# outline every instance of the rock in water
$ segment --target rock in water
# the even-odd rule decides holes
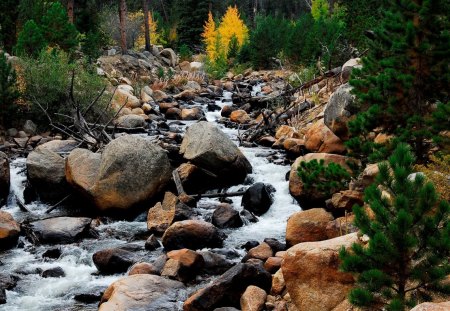
[[[6,154],[2,152],[0,152],[0,206],[5,202],[7,198],[9,193],[10,181],[10,171],[9,162],[8,158]]]
[[[180,151],[186,160],[188,160],[199,167],[207,170],[216,175],[223,184],[234,184],[242,182],[245,178],[252,170],[251,164],[229,137],[214,125],[205,121],[191,125],[187,130],[181,145]]]
[[[20,233],[20,226],[13,218],[10,214],[4,211],[0,211],[0,250],[9,248],[16,244]]]
[[[118,248],[113,248],[109,249],[101,250],[93,254],[93,261],[95,265],[100,272],[104,274],[112,274],[117,273],[126,272],[128,268],[134,264],[138,259],[133,252],[124,249]]]
[[[41,243],[56,244],[67,244],[75,242],[83,237],[87,236],[91,222],[91,218],[63,217],[57,217],[55,218],[41,220],[30,223],[30,228]]]
[[[167,250],[172,250],[186,248],[196,250],[196,249],[220,247],[222,247],[223,237],[215,226],[207,222],[200,220],[186,220],[177,222],[170,226],[165,232],[162,238],[163,247]]]
[[[179,302],[185,300],[186,290],[183,283],[176,281],[167,279],[159,276],[147,274],[138,274],[125,277],[111,284],[105,292],[100,302],[99,311],[136,311],[140,310],[177,311]]]
[[[239,215],[239,212],[230,205],[225,203],[220,204],[218,208],[214,210],[212,217],[212,223],[219,228],[237,228],[242,226],[243,222]]]
[[[39,146],[27,156],[27,167],[28,177],[30,182],[36,190],[40,197],[44,201],[57,202],[66,196],[69,188],[66,182],[65,173],[65,159],[59,154],[62,153],[69,152],[78,146],[79,143],[73,140],[54,140]]]
[[[126,210],[140,203],[146,202],[163,189],[172,176],[168,157],[164,150],[155,144],[141,137],[126,135],[118,138],[109,143],[100,157],[86,150],[82,151],[76,150],[69,155],[66,166],[67,181],[86,196],[92,199],[99,210]]]
[[[246,190],[242,198],[242,202],[241,204],[243,207],[256,215],[260,216],[268,211],[273,202],[273,199],[271,195],[273,191],[273,187],[266,185],[263,183],[256,183]]]

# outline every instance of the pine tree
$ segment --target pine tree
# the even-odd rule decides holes
[[[58,47],[66,51],[72,51],[78,46],[79,42],[78,36],[79,34],[74,25],[70,23],[69,18],[65,9],[60,2],[54,2],[50,7],[47,12],[42,18],[42,23],[41,28],[48,44],[52,47]]]
[[[448,89],[450,82],[450,73],[448,66],[450,59],[450,33],[449,28],[450,2],[445,0],[387,0],[385,16],[372,34],[373,39],[367,57],[363,57],[363,69],[354,71],[354,78],[350,82],[354,89],[354,94],[361,100],[363,110],[371,107],[379,112],[380,116],[374,120],[366,131],[370,131],[376,127],[382,127],[386,133],[395,135],[398,140],[409,142],[414,148],[416,155],[420,157],[424,155],[424,139],[430,136],[425,120],[429,116],[432,106],[438,101],[446,102],[449,96]],[[358,145],[362,132],[355,131],[349,147]]]
[[[197,45],[201,44],[201,36],[203,29],[204,21],[207,20],[208,16],[210,0],[178,0],[176,3],[176,8],[177,6],[179,16],[178,31],[179,45],[185,44],[192,48]]]
[[[19,34],[17,41],[17,44],[15,48],[15,53],[19,55],[23,55],[36,56],[47,46],[47,44],[41,29],[33,20],[28,20],[25,24],[22,30]]]
[[[225,49],[225,55],[228,55],[228,50],[230,46],[231,38],[236,37],[239,49],[248,39],[249,33],[247,27],[240,17],[239,10],[238,12],[237,6],[232,7],[230,6],[222,18],[221,22],[217,30],[221,37],[222,44]]]
[[[379,174],[375,182],[365,190],[365,200],[370,210],[357,205],[353,209],[355,216],[355,225],[370,238],[367,247],[357,244],[353,245],[351,251],[341,250],[342,270],[349,272],[358,273],[356,287],[350,292],[349,299],[352,304],[372,310],[384,308],[393,311],[403,311],[422,301],[430,301],[432,292],[450,294],[450,286],[441,283],[450,272],[450,204],[443,200],[439,202],[438,196],[432,183],[426,181],[423,174],[412,175],[415,159],[409,145],[402,143],[397,147],[387,163],[379,164]]]
[[[11,125],[9,124],[5,124],[6,120],[10,120],[14,117],[13,113],[16,107],[15,102],[19,96],[19,93],[16,86],[16,74],[10,63],[7,62],[6,54],[0,52],[0,125]]]
[[[207,57],[211,60],[215,60],[217,55],[216,46],[216,38],[217,36],[216,25],[211,12],[209,12],[208,15],[208,19],[204,26],[204,30],[202,34],[203,41],[205,44]]]

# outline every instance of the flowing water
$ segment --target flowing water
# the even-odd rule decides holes
[[[145,216],[141,215],[133,221],[111,221],[98,227],[99,237],[95,239],[86,239],[78,243],[67,245],[35,246],[21,237],[18,247],[0,254],[0,273],[15,274],[21,276],[15,288],[7,293],[7,303],[0,306],[0,311],[10,311],[97,310],[97,303],[87,304],[78,302],[73,298],[78,294],[99,294],[111,283],[125,274],[119,274],[108,276],[99,275],[92,261],[92,256],[96,251],[125,244],[135,236],[144,233],[146,229]],[[247,224],[240,228],[224,230],[228,237],[223,244],[225,248],[235,250],[238,254],[245,255],[240,246],[251,239],[261,241],[265,238],[276,238],[283,242],[287,218],[293,213],[300,210],[299,206],[294,202],[288,191],[288,183],[285,177],[290,168],[288,165],[277,165],[269,162],[267,156],[274,154],[274,150],[260,147],[256,148],[240,148],[253,166],[253,173],[249,176],[253,181],[271,184],[276,190],[273,195],[274,201],[268,212],[258,218],[258,222]],[[11,213],[18,222],[30,217],[34,218],[43,217],[48,206],[38,202],[26,205],[30,213],[22,212],[16,202],[16,197],[23,201],[25,159],[19,158],[11,162],[11,191],[7,206],[1,209]],[[198,210],[205,219],[211,216],[213,210],[201,207],[217,205],[218,199],[202,199],[198,205]],[[40,271],[60,266],[67,276],[59,278],[41,278]],[[61,248],[61,256],[57,259],[45,259],[41,256],[46,250]],[[205,106],[205,114],[208,121],[215,122],[220,119],[220,111],[208,112]],[[218,125],[236,144],[238,131]],[[161,249],[153,252],[142,252],[142,259],[151,260],[161,254]],[[215,104],[221,108],[231,100],[231,93],[226,92],[222,98]],[[232,197],[233,207],[241,211],[241,197]],[[236,185],[228,191],[242,190],[250,185]],[[132,241],[143,249],[144,241]],[[260,91],[260,85],[253,89],[253,95]],[[58,214],[57,210],[50,215],[54,216]]]

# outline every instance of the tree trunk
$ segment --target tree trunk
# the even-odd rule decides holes
[[[144,13],[145,32],[145,49],[146,51],[150,51],[151,45],[150,35],[149,18],[148,4],[147,0],[142,0],[143,11]]]
[[[127,48],[126,29],[126,20],[127,10],[126,1],[124,0],[120,0],[119,7],[119,16],[120,24],[121,44],[122,54],[127,54]]]
[[[67,7],[68,16],[69,22],[73,24],[74,22],[74,0],[68,0]]]

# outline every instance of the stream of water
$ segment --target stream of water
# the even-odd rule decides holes
[[[146,232],[146,218],[141,216],[134,221],[112,221],[97,228],[100,234],[98,239],[86,239],[81,242],[67,245],[35,246],[21,237],[18,247],[0,254],[0,273],[21,275],[15,289],[7,292],[7,303],[0,306],[0,311],[10,311],[97,310],[97,303],[90,304],[80,303],[73,299],[75,295],[84,293],[99,294],[110,284],[125,274],[118,274],[107,276],[99,275],[91,257],[96,251],[121,245],[132,239],[136,235]],[[241,228],[224,230],[228,236],[223,247],[245,254],[239,246],[250,240],[262,240],[269,237],[284,241],[287,217],[301,209],[294,202],[288,191],[288,181],[284,178],[291,167],[284,165],[277,165],[269,162],[267,156],[276,152],[271,149],[259,147],[257,148],[240,148],[253,166],[253,172],[250,176],[254,182],[262,182],[270,184],[275,188],[274,201],[269,211],[260,217],[258,222],[247,224]],[[21,211],[16,202],[16,196],[23,201],[25,159],[20,158],[11,162],[11,191],[7,206],[1,208],[11,214],[18,222],[31,215]],[[60,266],[67,276],[59,278],[41,278],[39,271]],[[34,216],[42,216],[48,206],[37,201],[26,206]],[[46,250],[60,247],[62,254],[58,259],[44,259],[42,255]],[[204,218],[209,217],[213,210],[202,210],[201,206],[205,206],[212,202],[217,203],[217,199],[204,199],[199,202],[199,210]],[[207,120],[215,123],[220,117],[220,111],[208,112],[204,106]],[[237,143],[237,130],[229,129],[219,125],[226,134]],[[222,108],[231,98],[231,93],[225,93],[222,99],[216,101],[216,105]],[[150,260],[161,254],[161,249],[153,252],[143,252],[143,258]],[[241,210],[241,197],[234,197],[232,200],[234,209]],[[234,191],[250,186],[238,185],[228,189]],[[143,246],[144,241],[132,241],[135,243]],[[261,87],[254,89],[255,95]]]

